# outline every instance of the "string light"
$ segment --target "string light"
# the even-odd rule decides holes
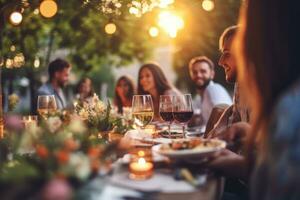
[[[157,27],[151,27],[149,30],[149,35],[152,37],[157,37],[159,33],[159,31]]]
[[[16,26],[20,24],[21,23],[23,18],[21,13],[16,11],[15,11],[13,12],[12,12],[9,18],[11,23],[12,24]]]
[[[105,28],[105,32],[108,34],[114,34],[115,33],[117,28],[115,24],[113,23],[110,23],[106,24]]]
[[[36,57],[34,61],[34,66],[35,68],[39,68],[40,65],[40,61],[38,57]]]
[[[212,0],[203,0],[202,4],[202,8],[207,11],[208,11],[208,12],[213,10],[215,6],[214,3],[214,1]]]
[[[40,5],[39,8],[39,10],[42,16],[46,18],[50,18],[54,16],[57,12],[58,8],[57,3],[53,0],[43,0]]]

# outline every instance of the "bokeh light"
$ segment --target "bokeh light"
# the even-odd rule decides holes
[[[159,5],[159,7],[164,8],[165,8],[174,3],[174,0],[160,0]]]
[[[158,23],[160,27],[162,27],[167,33],[170,37],[175,38],[177,35],[178,30],[182,29],[184,26],[184,22],[182,18],[176,15],[175,14],[168,11],[164,11],[159,14],[159,16]]]
[[[34,66],[35,68],[39,68],[40,65],[40,61],[38,57],[36,57],[34,61]]]
[[[108,34],[114,34],[115,33],[117,28],[115,24],[113,23],[108,23],[105,27],[105,32]]]
[[[40,5],[39,10],[42,16],[46,18],[50,18],[54,16],[57,12],[58,8],[57,3],[53,0],[43,0]]]
[[[12,12],[9,18],[11,23],[11,24],[15,25],[19,25],[22,21],[23,18],[21,13],[16,11],[15,11],[13,12]]]
[[[207,11],[212,11],[214,8],[215,7],[214,2],[213,0],[203,0],[202,5],[203,9]]]
[[[151,27],[149,30],[149,35],[152,37],[157,37],[159,33],[159,31],[157,27]]]

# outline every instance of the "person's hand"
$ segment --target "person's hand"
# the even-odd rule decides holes
[[[228,144],[228,148],[236,152],[237,151],[241,149],[247,134],[250,130],[251,127],[249,123],[243,122],[237,122],[228,127],[217,130],[212,130],[214,131],[216,131],[212,134],[209,135],[223,140],[225,140]]]
[[[227,177],[238,178],[243,179],[247,179],[247,163],[245,157],[244,157],[233,152],[227,149],[225,149],[221,151],[214,154],[209,160],[206,164],[207,168],[212,169],[221,174]]]

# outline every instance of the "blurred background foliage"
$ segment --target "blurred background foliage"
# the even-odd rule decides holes
[[[40,0],[0,0],[0,33],[0,60],[2,67],[2,85],[6,88],[8,94],[13,93],[19,86],[18,82],[23,77],[27,77],[29,81],[31,103],[34,103],[35,92],[42,82],[41,77],[46,74],[47,66],[50,60],[55,57],[65,57],[72,63],[73,69],[77,77],[88,76],[93,79],[96,91],[100,90],[102,84],[114,85],[115,78],[112,69],[116,67],[129,65],[134,62],[141,63],[151,57],[154,49],[159,46],[172,44],[175,50],[173,58],[173,65],[178,77],[176,85],[181,88],[187,88],[192,91],[193,87],[188,77],[187,64],[192,57],[199,55],[209,56],[216,64],[219,56],[218,49],[218,38],[225,28],[236,23],[241,0],[214,0],[215,8],[209,12],[202,9],[202,0],[177,0],[167,8],[178,13],[184,19],[184,28],[179,31],[176,38],[170,38],[165,34],[161,34],[157,37],[152,37],[147,33],[150,27],[156,25],[157,15],[164,9],[156,8],[140,16],[131,15],[128,11],[133,2],[132,0],[57,0],[58,12],[55,16],[49,19],[35,13],[40,4]],[[12,59],[21,52],[26,60],[21,67],[5,67],[7,58]],[[9,23],[8,16],[14,10],[22,10],[23,20],[19,26],[14,26]],[[104,29],[105,25],[111,22],[118,26],[115,34],[107,34]],[[216,79],[224,84],[224,72],[217,66]],[[151,0],[137,0],[134,2],[151,2]],[[116,7],[111,3],[120,3],[122,7]],[[113,96],[113,90],[108,90],[108,96]],[[107,11],[105,8],[112,9]]]

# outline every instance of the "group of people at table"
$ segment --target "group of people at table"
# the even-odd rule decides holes
[[[194,109],[201,108],[202,123],[206,124],[205,138],[220,138],[226,140],[228,144],[228,148],[212,156],[206,165],[228,178],[228,194],[226,188],[223,199],[236,199],[300,199],[300,192],[297,188],[300,181],[300,136],[300,109],[300,69],[297,65],[300,54],[299,48],[300,44],[298,21],[300,10],[299,2],[289,0],[283,3],[278,0],[268,0],[264,1],[254,0],[248,0],[243,7],[240,16],[240,24],[226,29],[220,37],[219,44],[221,55],[218,64],[224,68],[227,82],[235,84],[233,101],[225,89],[219,84],[214,82],[214,64],[209,58],[201,56],[191,59],[188,69],[192,80],[197,88],[198,94],[201,98],[194,103]],[[137,85],[137,94],[150,94],[152,98],[154,107],[154,120],[159,120],[159,95],[179,95],[181,92],[171,85],[159,65],[155,63],[146,63],[139,69]],[[49,68],[50,81],[38,90],[38,94],[54,94],[57,100],[58,108],[62,109],[67,105],[61,88],[66,84],[71,67],[67,61],[58,59],[50,63]],[[123,75],[116,83],[114,103],[118,109],[118,112],[122,112],[123,107],[131,107],[132,97],[136,91],[132,79]],[[79,91],[80,99],[87,99],[93,94],[91,80],[86,78],[80,81]],[[230,178],[234,179],[231,183]]]

